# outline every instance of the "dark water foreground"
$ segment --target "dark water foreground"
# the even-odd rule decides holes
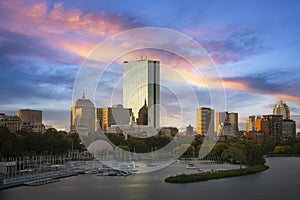
[[[69,200],[83,200],[104,199],[102,200],[119,199],[148,199],[146,200],[167,199],[173,200],[180,199],[230,199],[255,200],[259,199],[266,200],[282,200],[280,199],[296,200],[300,199],[300,157],[296,158],[292,157],[286,157],[275,158],[267,158],[267,164],[271,169],[257,174],[238,177],[183,184],[172,184],[164,182],[164,178],[168,175],[176,173],[184,168],[184,166],[175,164],[157,172],[126,177],[100,177],[93,175],[82,175],[66,178],[56,183],[36,187],[24,186],[0,191],[0,200],[50,200],[54,199],[58,200],[62,199]]]

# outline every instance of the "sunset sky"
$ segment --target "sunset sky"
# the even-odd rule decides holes
[[[226,105],[228,112],[239,112],[240,129],[245,129],[245,120],[250,115],[271,114],[275,103],[281,99],[287,103],[291,110],[291,116],[297,123],[297,131],[300,131],[300,95],[299,91],[300,79],[300,60],[298,59],[300,50],[300,1],[230,1],[213,0],[201,1],[119,1],[99,0],[95,1],[71,0],[60,1],[16,0],[1,0],[0,5],[0,75],[1,85],[0,112],[8,114],[15,114],[18,108],[43,109],[44,124],[51,124],[58,129],[69,130],[69,119],[74,80],[82,62],[99,43],[118,33],[134,28],[151,27],[158,27],[172,29],[183,33],[198,41],[213,59],[221,75],[226,92]],[[183,63],[175,63],[171,55],[148,52],[136,52],[135,57],[139,54],[148,54],[149,59],[161,59],[163,64],[169,64],[174,67],[181,65],[179,73],[194,79],[193,75]],[[122,66],[116,62],[113,68],[107,76],[108,82],[121,75]],[[195,91],[203,92],[204,86],[194,80],[193,85]],[[170,95],[165,92],[162,96],[162,102],[169,102]],[[204,98],[202,102],[200,95],[199,100],[201,106],[209,106],[208,100]],[[192,126],[195,122],[191,121]]]

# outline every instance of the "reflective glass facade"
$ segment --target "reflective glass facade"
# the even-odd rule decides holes
[[[160,81],[160,61],[147,60],[140,60],[129,62],[125,61],[123,65],[123,103],[124,107],[128,108],[132,108],[132,111],[135,117],[137,117],[140,108],[144,107],[145,99],[148,106],[148,119],[149,125],[155,127],[159,127],[160,117],[159,107],[160,99],[160,89],[159,85]]]

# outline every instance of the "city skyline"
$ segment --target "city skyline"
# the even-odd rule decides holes
[[[239,113],[240,128],[245,127],[245,122],[248,116],[255,115],[272,114],[272,109],[277,101],[281,99],[287,102],[291,110],[291,118],[297,122],[297,131],[299,131],[300,118],[300,97],[298,92],[299,78],[299,62],[295,59],[300,48],[297,36],[299,32],[299,14],[297,7],[298,2],[288,4],[281,2],[275,4],[270,1],[225,3],[211,2],[202,3],[192,2],[190,4],[165,2],[154,4],[148,3],[147,8],[137,2],[128,2],[123,5],[119,5],[106,1],[83,3],[79,1],[59,1],[55,3],[48,1],[33,1],[27,2],[19,0],[0,3],[0,8],[2,15],[0,30],[0,46],[2,54],[0,60],[2,72],[0,76],[4,83],[0,86],[2,97],[0,103],[0,113],[15,114],[17,109],[24,108],[43,110],[45,124],[53,124],[56,128],[69,130],[69,108],[72,103],[72,92],[74,80],[80,64],[92,48],[100,42],[116,33],[137,27],[154,26],[170,28],[184,33],[199,41],[216,62],[226,90],[227,98],[227,110]],[[151,59],[157,59],[179,70],[183,74],[193,79],[192,75],[183,63],[179,63],[167,54],[158,54],[154,52],[145,51],[136,53],[133,58],[146,54]],[[201,96],[206,96],[206,88],[195,80],[194,86]],[[116,62],[114,71],[109,75],[113,77],[121,73],[122,66]],[[182,18],[178,19],[177,14],[184,6],[188,11]],[[201,106],[209,106],[209,99],[200,98]],[[157,10],[164,7],[166,12],[153,14],[153,10]],[[163,93],[161,98],[171,100],[169,93]],[[195,121],[183,125],[191,124],[195,127]],[[174,79],[173,84],[180,86]],[[191,115],[196,119],[194,111]],[[251,10],[254,12],[243,12]]]

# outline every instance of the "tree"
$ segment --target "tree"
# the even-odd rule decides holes
[[[223,151],[222,155],[221,155],[223,160],[226,160],[232,163],[236,163],[237,161],[240,165],[240,168],[242,168],[242,164],[244,164],[246,160],[245,147],[246,146],[242,143],[238,141],[233,141],[229,144],[228,148]]]

